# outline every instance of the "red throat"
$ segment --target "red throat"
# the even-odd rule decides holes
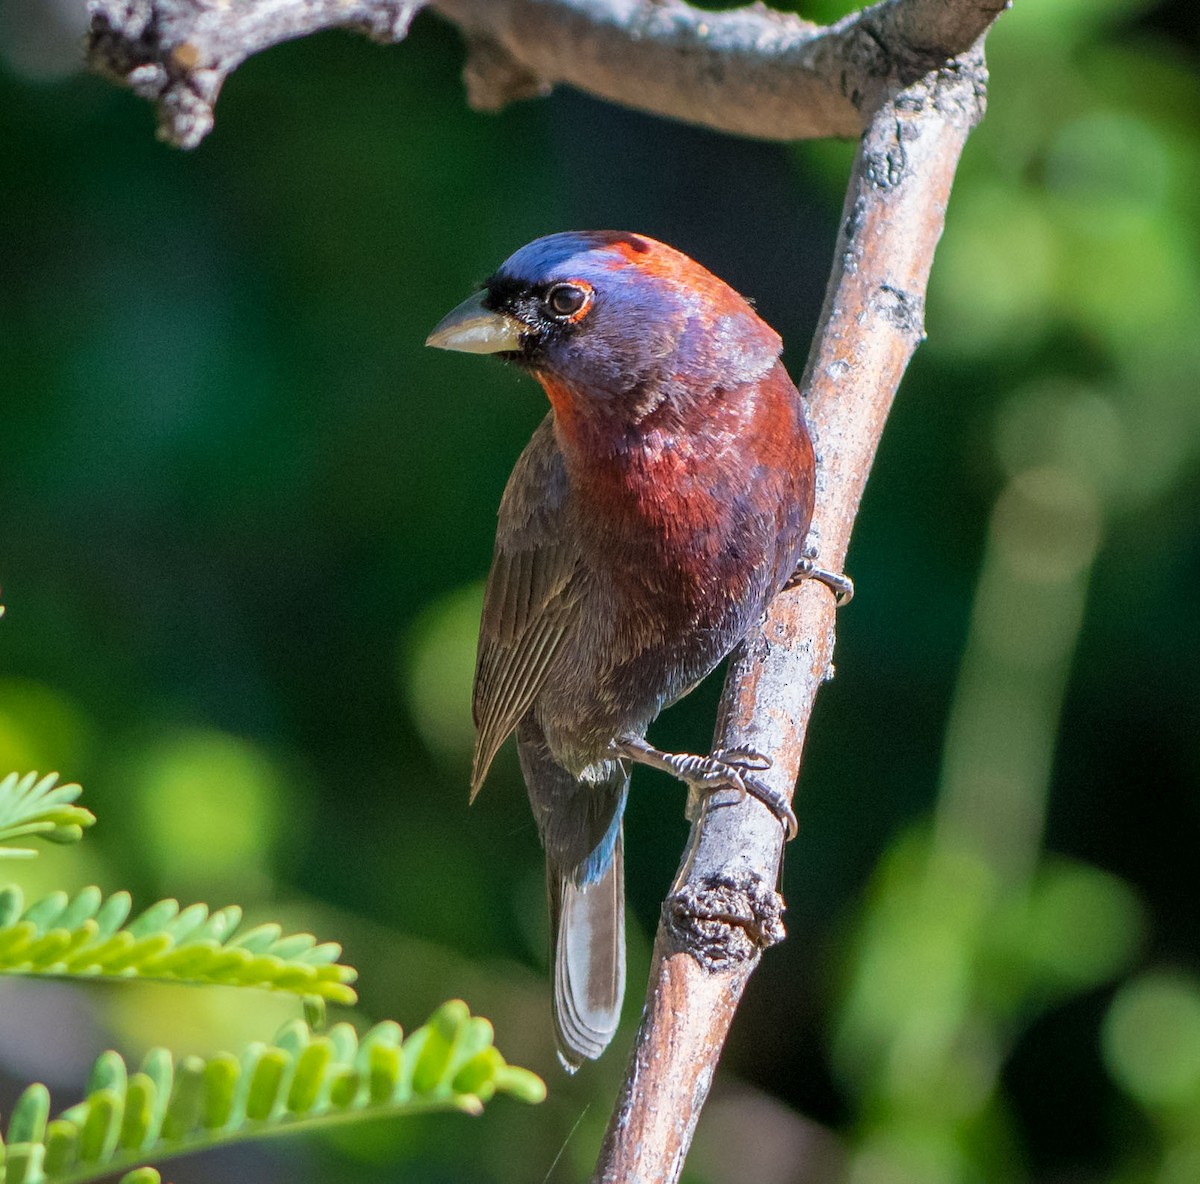
[[[556,427],[556,433],[562,441],[576,448],[585,447],[583,418],[578,410],[573,393],[568,385],[543,372],[536,372],[535,376],[545,392],[554,412]]]

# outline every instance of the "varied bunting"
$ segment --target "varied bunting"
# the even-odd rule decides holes
[[[752,776],[768,763],[751,753],[719,753],[704,757],[660,752],[645,741],[647,728],[663,708],[693,689],[762,618],[772,598],[793,580],[815,575],[845,594],[843,578],[815,569],[805,546],[813,505],[815,460],[800,397],[780,360],[781,339],[736,292],[687,256],[642,234],[601,231],[554,234],[534,241],[511,256],[477,293],[443,319],[427,340],[437,348],[498,355],[528,370],[543,386],[552,407],[518,460],[502,499],[493,561],[484,599],[473,699],[477,735],[471,789],[474,798],[500,745],[515,730],[521,767],[546,854],[554,969],[554,1018],[560,1056],[569,1070],[604,1051],[617,1026],[624,988],[623,815],[631,761],[663,768],[695,786],[752,792],[794,826],[788,804]]]

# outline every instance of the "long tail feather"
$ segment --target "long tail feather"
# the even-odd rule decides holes
[[[628,791],[628,769],[618,761],[609,762],[601,777],[578,778],[553,759],[534,720],[526,719],[518,732],[518,753],[546,856],[554,989],[554,1022],[561,1061],[572,1073],[586,1059],[596,1059],[609,1044],[618,1026],[625,983],[624,890],[622,818]]]
[[[611,861],[598,878],[580,886],[548,864],[548,878],[554,970],[554,1021],[560,1059],[569,1072],[576,1071],[585,1059],[597,1059],[611,1041],[619,1023],[625,983],[623,838],[619,823]]]

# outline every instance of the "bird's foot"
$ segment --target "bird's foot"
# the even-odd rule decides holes
[[[664,752],[635,737],[627,737],[614,743],[614,752],[631,760],[670,773],[706,796],[724,789],[732,789],[738,796],[738,802],[752,795],[769,809],[787,829],[789,841],[798,831],[797,819],[787,798],[753,775],[771,768],[772,761],[762,754],[746,749],[721,749],[708,756]]]
[[[826,585],[834,594],[837,607],[841,607],[850,602],[854,594],[854,585],[852,580],[843,573],[835,573],[816,566],[816,550],[810,547],[804,553],[796,568],[784,586],[784,590],[794,587],[807,579],[814,579]]]

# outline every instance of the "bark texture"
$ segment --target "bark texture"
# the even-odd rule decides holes
[[[825,27],[758,5],[712,13],[676,0],[236,0],[89,0],[91,23],[87,54],[90,66],[158,104],[160,137],[182,147],[195,147],[213,127],[213,107],[228,75],[246,58],[273,45],[326,28],[348,28],[385,42],[402,40],[416,11],[427,7],[461,28],[469,46],[464,75],[471,104],[493,110],[512,100],[548,93],[554,84],[566,83],[623,105],[741,135],[780,140],[859,135],[887,96],[971,47],[1008,0],[886,0]]]

